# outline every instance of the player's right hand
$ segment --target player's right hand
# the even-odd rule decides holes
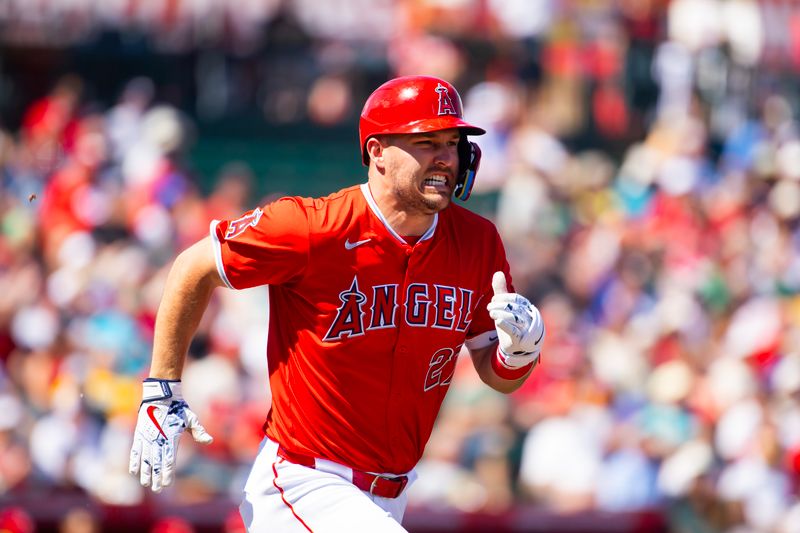
[[[138,475],[142,485],[158,492],[173,482],[179,438],[185,429],[189,429],[197,443],[210,444],[213,439],[199,422],[197,415],[190,409],[182,397],[180,381],[149,378],[143,382],[143,398],[140,407],[130,456],[129,471],[132,475]]]

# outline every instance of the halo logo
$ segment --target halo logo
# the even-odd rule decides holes
[[[438,115],[444,115],[449,114],[458,116],[458,113],[449,94],[448,88],[440,83],[439,83],[435,90],[438,94]]]

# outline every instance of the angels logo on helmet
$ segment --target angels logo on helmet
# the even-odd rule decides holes
[[[447,115],[445,114],[458,115],[458,114],[449,94],[448,88],[440,83],[439,83],[435,89],[438,94],[438,108],[437,115]]]

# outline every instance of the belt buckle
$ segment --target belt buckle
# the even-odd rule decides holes
[[[385,479],[389,480],[392,479],[388,477],[380,474],[375,474],[372,482],[370,486],[369,493],[374,496],[374,490],[376,486],[379,479]]]
[[[379,479],[383,479],[389,481],[393,483],[398,483],[399,487],[396,492],[394,498],[400,495],[404,489],[408,481],[407,476],[390,476],[379,474],[374,474],[373,480],[370,486],[369,492],[371,495],[375,495],[373,491],[376,487]]]

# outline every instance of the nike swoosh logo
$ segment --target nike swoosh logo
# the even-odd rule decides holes
[[[153,412],[158,408],[152,405],[147,408],[147,413],[153,423],[165,439],[167,438],[161,426],[155,417]]]
[[[489,337],[490,342],[493,342],[498,340],[498,336],[494,335],[493,335]]]
[[[371,237],[366,239],[354,242],[350,242],[347,238],[344,244],[344,245],[347,250],[351,250],[370,241]]]

